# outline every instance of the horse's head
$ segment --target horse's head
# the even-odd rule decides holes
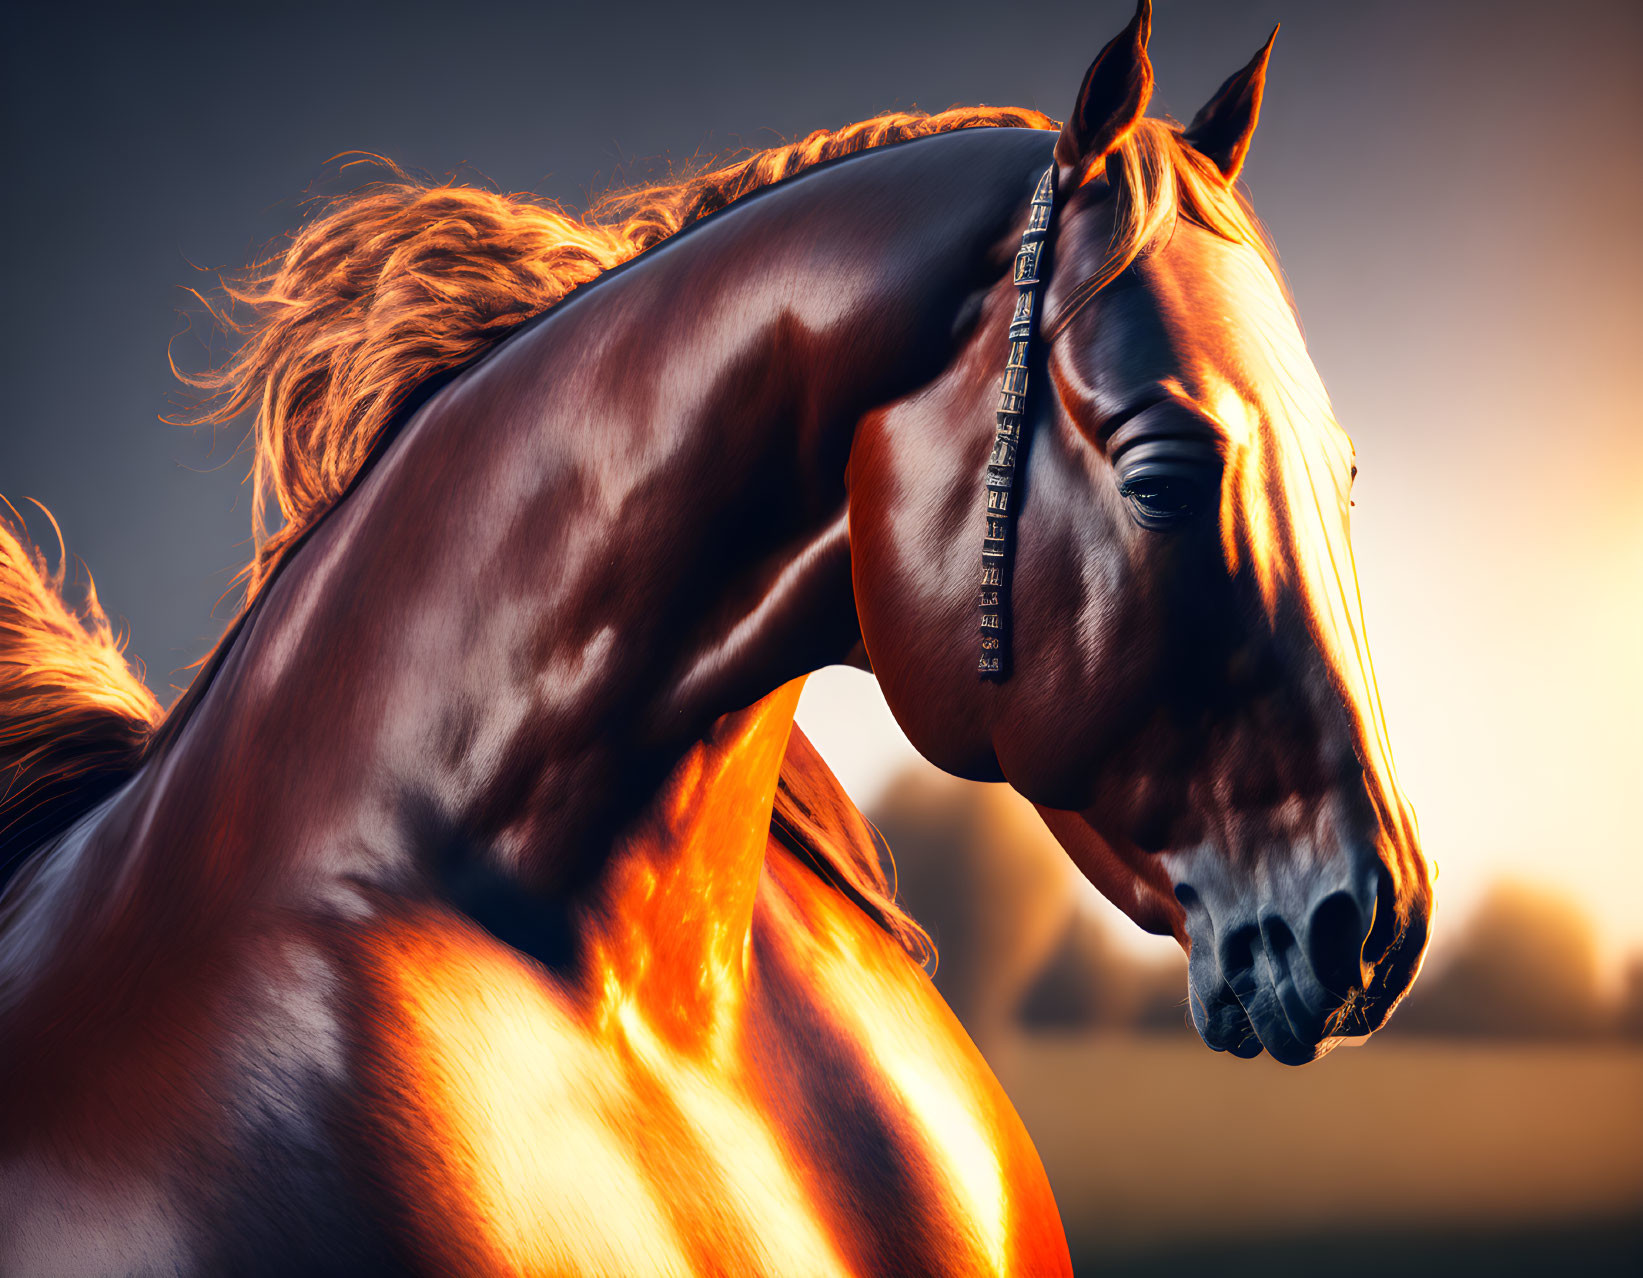
[[[1012,288],[993,293],[961,356],[934,386],[865,420],[852,455],[851,539],[862,635],[886,697],[914,744],[933,761],[964,776],[1006,779],[1035,805],[1084,874],[1146,929],[1172,933],[1189,948],[1191,1015],[1210,1047],[1299,1063],[1380,1026],[1413,979],[1424,951],[1432,889],[1411,813],[1397,787],[1364,634],[1348,530],[1354,449],[1336,422],[1261,234],[1232,187],[1256,120],[1270,42],[1184,130],[1142,117],[1151,86],[1147,5],[1094,63],[1054,151],[1060,187],[1016,512],[1008,678],[988,683],[975,674],[982,481]]]

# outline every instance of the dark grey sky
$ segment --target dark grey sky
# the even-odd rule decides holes
[[[1635,813],[1615,796],[1643,787],[1643,662],[1643,441],[1635,390],[1642,347],[1643,7],[1635,1],[1159,0],[1152,47],[1160,84],[1153,110],[1185,117],[1282,22],[1265,114],[1245,177],[1281,251],[1317,362],[1362,462],[1355,530],[1368,616],[1400,761],[1433,843],[1517,846],[1526,865],[1575,824],[1585,844],[1635,849]],[[158,422],[178,402],[165,355],[196,267],[235,267],[298,217],[298,199],[338,151],[368,149],[437,175],[468,164],[506,189],[532,188],[580,206],[625,157],[693,156],[848,122],[888,107],[987,101],[1065,112],[1089,58],[1129,17],[1125,0],[922,3],[600,5],[469,3],[11,6],[0,43],[4,409],[0,416],[0,493],[47,503],[161,688],[217,636],[211,607],[247,554],[248,510],[232,436],[213,441]],[[1614,895],[1613,859],[1596,857],[1591,891]],[[197,366],[204,352],[185,338],[178,357]]]

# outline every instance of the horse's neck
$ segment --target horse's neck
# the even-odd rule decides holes
[[[851,591],[845,471],[855,424],[870,407],[908,393],[940,371],[980,294],[1003,280],[1014,228],[1048,141],[985,130],[870,155],[753,198],[576,298],[440,392],[286,566],[185,730],[154,769],[128,823],[164,846],[164,875],[175,875],[179,845],[208,849],[218,881],[237,862],[261,879],[283,858],[331,883],[399,881],[443,856],[474,859],[543,893],[634,903],[670,855],[677,862],[674,898],[720,894],[711,913],[673,929],[703,934],[734,918],[725,945],[740,945],[780,754],[777,703],[724,720],[811,669],[843,658],[859,639]],[[735,829],[723,847],[688,832]],[[612,964],[639,963],[618,946]]]

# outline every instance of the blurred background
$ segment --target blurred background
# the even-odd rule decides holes
[[[1266,105],[1244,179],[1277,244],[1315,359],[1360,455],[1353,540],[1399,772],[1440,872],[1437,930],[1425,976],[1385,1033],[1300,1071],[1210,1054],[1183,1026],[1184,963],[1171,942],[1143,936],[1078,881],[1033,814],[1004,790],[945,779],[911,753],[867,676],[837,669],[811,679],[800,720],[895,849],[906,899],[942,949],[936,979],[1011,1091],[1048,1164],[1082,1273],[1635,1273],[1643,1259],[1643,437],[1636,384],[1643,341],[1643,9],[1632,0],[1361,0],[1158,0],[1152,50],[1160,84],[1152,112],[1186,119],[1282,20]],[[0,151],[11,197],[1,202],[0,493],[46,503],[166,700],[233,611],[218,599],[250,552],[239,432],[194,433],[160,422],[183,405],[166,360],[197,369],[225,353],[185,291],[251,259],[300,220],[305,193],[337,187],[336,153],[373,150],[423,172],[545,193],[577,208],[611,185],[894,108],[988,101],[1065,112],[1089,58],[1129,17],[1128,1],[608,5],[401,2],[38,6],[10,11],[0,51]]]

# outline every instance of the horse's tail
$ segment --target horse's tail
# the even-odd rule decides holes
[[[19,856],[76,816],[136,769],[162,709],[124,657],[124,638],[113,631],[88,577],[83,601],[76,610],[64,598],[66,556],[55,520],[45,511],[59,537],[59,563],[54,573],[30,538],[17,509],[0,498],[0,731],[0,885]]]

